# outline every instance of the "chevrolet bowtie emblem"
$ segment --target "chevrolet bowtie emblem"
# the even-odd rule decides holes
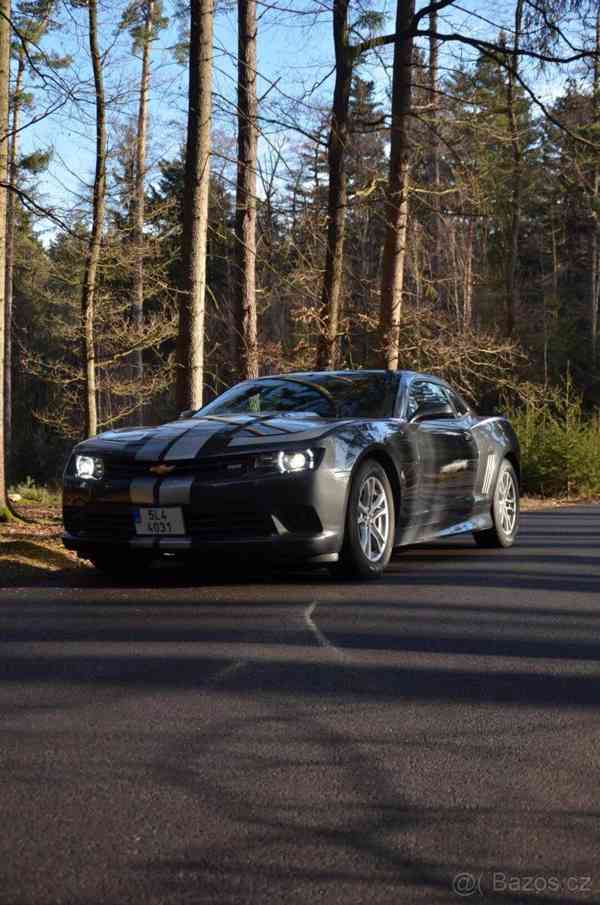
[[[156,464],[158,465],[151,466],[149,470],[150,472],[159,476],[163,476],[171,473],[176,467],[163,464]]]

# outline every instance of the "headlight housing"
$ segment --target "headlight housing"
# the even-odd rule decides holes
[[[77,455],[75,458],[75,473],[77,477],[88,480],[101,480],[104,475],[104,464],[101,458],[83,455]]]
[[[279,469],[282,473],[290,473],[311,470],[314,468],[314,454],[312,450],[308,449],[303,451],[291,452],[279,451],[277,460]]]
[[[282,474],[297,473],[312,470],[316,467],[316,458],[313,449],[304,449],[306,450],[286,451],[282,450],[257,456],[254,461],[254,469],[261,471],[277,471]]]

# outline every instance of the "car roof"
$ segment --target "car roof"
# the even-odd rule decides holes
[[[289,377],[312,379],[323,376],[337,376],[344,377],[353,376],[378,375],[393,374],[410,379],[417,377],[424,379],[431,380],[444,384],[446,383],[442,378],[428,374],[404,369],[400,370],[378,369],[342,369],[323,371],[314,370],[312,371],[299,371],[283,372],[267,375],[263,375],[256,379],[269,379],[288,376]]]

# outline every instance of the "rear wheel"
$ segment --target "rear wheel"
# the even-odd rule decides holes
[[[511,463],[506,459],[501,463],[498,473],[491,510],[493,525],[491,529],[473,532],[474,539],[479,546],[490,548],[507,548],[514,544],[518,532],[519,520],[519,488],[516,473]]]
[[[339,561],[331,571],[337,575],[367,579],[378,578],[382,574],[390,560],[393,547],[395,531],[395,515],[393,494],[389,480],[385,471],[377,461],[368,458],[359,468],[352,482],[347,511],[344,541]]]

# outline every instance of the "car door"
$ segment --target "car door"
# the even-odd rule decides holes
[[[449,387],[445,386],[443,388],[456,414],[455,426],[461,436],[461,449],[466,458],[467,466],[459,471],[459,477],[457,483],[457,494],[452,512],[457,521],[464,521],[472,515],[475,506],[477,479],[480,457],[480,449],[473,432],[473,428],[478,422],[477,418],[462,398]]]
[[[477,461],[477,449],[470,432],[467,416],[459,416],[445,387],[433,380],[417,377],[409,384],[406,415],[410,432],[417,450],[419,463],[418,504],[414,509],[421,512],[419,520],[421,524],[440,527],[446,527],[466,519],[472,510],[474,478]],[[452,406],[453,416],[449,417],[410,421],[425,403],[438,403]]]

